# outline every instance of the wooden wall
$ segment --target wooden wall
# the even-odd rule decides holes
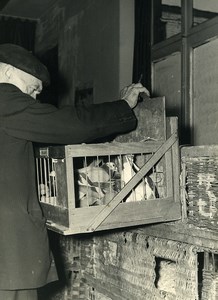
[[[50,49],[57,47],[57,57],[59,82],[59,105],[74,104],[75,90],[93,89],[93,102],[97,103],[108,101],[113,101],[119,98],[119,90],[126,85],[131,83],[132,79],[133,48],[134,42],[134,0],[100,0],[66,1],[57,0],[57,3],[52,7],[48,14],[45,14],[38,24],[36,38],[36,50],[41,56]]]
[[[218,143],[218,100],[217,102],[218,93],[218,39],[215,39],[194,49],[194,56],[193,79],[193,88],[194,92],[193,107],[193,119],[194,135],[193,137],[195,145],[209,145]]]

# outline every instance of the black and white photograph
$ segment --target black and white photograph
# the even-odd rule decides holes
[[[0,300],[218,300],[218,0],[0,0]]]

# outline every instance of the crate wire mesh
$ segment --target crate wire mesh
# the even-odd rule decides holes
[[[166,161],[161,158],[167,153],[168,161],[170,156],[169,149],[173,144],[177,142],[177,136],[174,135],[169,142],[126,143],[85,144],[79,145],[57,146],[43,148],[39,148],[36,154],[36,168],[39,199],[49,223],[60,223],[61,226],[70,227],[75,226],[75,221],[78,228],[78,232],[82,232],[81,227],[85,227],[83,218],[87,218],[86,222],[96,219],[90,231],[94,231],[119,204],[130,204],[131,214],[133,214],[133,208],[131,203],[144,203],[169,198],[172,200],[172,176],[173,170],[166,174]],[[144,217],[138,216],[139,224],[141,224]],[[140,212],[140,206],[134,206],[135,212],[137,215],[137,208]],[[128,208],[124,216],[128,218]],[[137,224],[137,216],[134,216],[136,224]],[[99,213],[102,219],[99,222]],[[115,216],[116,219],[120,218]]]
[[[131,154],[127,155],[116,155],[85,157],[74,159],[74,170],[76,203],[76,207],[87,207],[95,205],[103,205],[110,201],[139,170],[139,167],[134,160],[144,163],[148,160],[147,154],[141,153],[138,155]],[[37,159],[37,181],[41,183],[38,186],[38,193],[41,202],[48,203],[56,206],[60,205],[57,200],[58,196],[57,177],[57,165],[65,162],[62,160],[42,157]],[[157,170],[155,165],[150,172],[150,174],[144,177],[122,201],[125,202],[148,200],[159,198],[163,187],[163,169],[158,171]],[[63,203],[67,208],[67,203]]]
[[[40,199],[40,201],[54,205],[57,205],[57,190],[56,175],[55,166],[58,161],[57,159],[52,159],[40,158],[38,159],[37,168],[37,182],[41,182],[38,186],[38,195]]]

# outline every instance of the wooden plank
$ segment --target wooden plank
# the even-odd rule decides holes
[[[200,228],[188,223],[180,221],[176,222],[161,224],[157,224],[149,226],[145,226],[142,228],[135,230],[141,233],[147,235],[153,236],[166,239],[182,242],[197,246],[202,249],[218,250],[218,234],[217,230],[212,230],[205,228]]]
[[[217,230],[213,230],[205,228],[201,228],[197,227],[192,224],[184,223],[186,222],[177,221],[176,222],[172,222],[157,224],[152,224],[149,226],[142,226],[136,229],[132,228],[131,231],[132,232],[143,234],[146,236],[151,236],[175,241],[189,244],[194,245],[200,250],[205,250],[214,251],[212,250],[218,251],[218,234]],[[48,224],[47,227],[51,230],[64,235],[71,235],[77,233],[81,233],[77,231],[73,231],[63,226],[57,225],[54,227],[55,224]]]
[[[193,0],[184,0],[182,7],[182,30],[183,34],[182,41],[182,49],[181,53],[182,57],[182,62],[181,67],[182,69],[181,74],[182,78],[181,91],[181,111],[182,129],[180,124],[180,130],[181,134],[180,141],[183,144],[190,144],[191,140],[192,128],[193,124],[191,124],[192,118],[192,89],[191,91],[193,78],[191,73],[193,68],[192,65],[192,57],[193,49],[190,47],[189,40],[187,37],[193,25],[193,10],[192,8],[193,4]]]
[[[218,156],[218,145],[206,145],[204,146],[196,146],[182,147],[181,150],[181,155],[182,159],[190,158],[193,157],[208,156],[212,157],[213,156]]]
[[[173,144],[171,149],[172,153],[172,157],[173,175],[172,174],[173,182],[173,189],[174,201],[179,202],[180,202],[180,172],[181,174],[180,165],[179,144],[179,140],[177,138],[177,141]],[[176,132],[177,132],[178,126],[178,118],[176,117],[172,117],[174,118],[170,118],[170,121],[171,133]]]
[[[166,171],[165,172],[166,192],[168,197],[173,195],[173,170],[172,159],[172,155],[171,150],[168,150],[165,155],[165,167]]]
[[[166,185],[167,189],[166,188],[167,194],[167,196],[173,195],[174,191],[173,184],[173,166],[172,153],[172,149],[169,149],[166,153],[163,159],[164,160],[165,160],[164,168],[165,172],[164,171]],[[166,135],[168,139],[175,130],[172,130],[171,125],[172,125],[171,122],[172,117],[167,117],[166,120]],[[178,129],[179,128],[175,129],[178,130]]]
[[[190,45],[193,48],[197,47],[217,37],[218,35],[217,33],[218,17],[215,17],[205,22],[197,25],[199,26],[193,26],[190,31],[188,37]]]
[[[158,60],[162,59],[167,56],[171,55],[173,53],[177,52],[181,52],[181,33],[174,35],[152,46],[151,53],[151,57],[152,63]]]
[[[117,206],[126,196],[135,186],[148,172],[157,162],[164,154],[177,140],[177,133],[174,133],[154,154],[145,164],[132,178],[116,196],[105,206],[99,214],[98,216],[95,216],[87,229],[87,231],[91,230],[92,231],[96,230],[96,229],[107,217]]]
[[[56,191],[55,191],[57,195],[56,194],[57,201],[56,205],[58,205],[61,207],[68,207],[69,204],[68,199],[67,187],[66,172],[66,165],[64,160],[59,160],[55,163],[54,164],[54,168],[56,176],[57,177],[53,177],[54,179],[54,180],[53,184],[56,185]]]
[[[129,133],[118,136],[115,140],[119,142],[137,142],[148,139],[160,141],[166,141],[166,132],[165,101],[164,97],[151,98],[153,99],[148,98],[139,103],[134,110],[138,123],[137,128],[133,131]]]
[[[123,143],[117,142],[97,144],[90,144],[70,145],[66,146],[66,157],[80,157],[89,156],[89,157],[93,156],[116,155],[125,154],[146,153],[151,153],[158,149],[162,143],[160,142],[149,141],[145,142],[137,142]]]
[[[42,157],[49,158],[47,157],[54,158],[58,158],[60,159],[65,157],[65,146],[63,145],[59,146],[55,146],[41,147],[35,147],[34,149],[35,153],[35,157]]]
[[[178,204],[174,204],[173,198],[167,198],[165,199],[149,201],[146,201],[146,204],[140,205],[132,205],[131,212],[129,207],[123,206],[121,212],[121,208],[114,210],[114,213],[111,218],[106,219],[96,230],[100,231],[101,230],[105,230],[126,227],[126,228],[130,227],[135,226],[150,224],[175,220],[179,220],[181,218],[180,207]]]
[[[168,221],[179,220],[181,215],[180,210],[180,205],[174,202],[173,198],[168,198],[164,199],[123,203],[120,203],[117,207],[108,217],[95,231],[99,231],[119,228],[136,226],[155,223]],[[87,228],[93,215],[97,215],[99,211],[103,208],[97,205],[96,207],[82,208],[77,208],[72,211],[72,216],[73,223],[71,227],[67,228],[51,222],[48,223],[49,228],[66,235],[85,233],[89,233],[93,231],[87,231]]]
[[[73,173],[74,168],[73,161],[72,157],[67,156],[67,151],[65,148],[65,156],[66,172],[66,176],[63,177],[66,178],[67,183],[67,187],[68,203],[69,211],[70,211],[77,206],[75,202],[76,200],[75,195],[74,178],[74,171]],[[68,221],[71,223],[71,220]]]
[[[69,227],[69,213],[67,208],[59,207],[61,206],[56,206],[46,203],[40,203],[43,210],[43,212],[47,220],[47,223],[58,223],[62,226]]]

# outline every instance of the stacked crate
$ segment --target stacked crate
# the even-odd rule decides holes
[[[201,146],[183,147],[181,150],[182,178],[181,182],[182,200],[184,204],[185,220],[189,224],[200,230],[205,230],[205,236],[208,235],[208,249],[203,249],[204,253],[204,259],[202,273],[202,288],[199,292],[201,300],[216,300],[218,296],[218,262],[217,249],[209,248],[210,242],[209,238],[210,236],[210,231],[216,234],[218,226],[218,145],[208,145],[206,146]]]
[[[146,299],[153,300],[161,299],[176,300],[191,300],[198,299],[198,288],[197,284],[198,270],[198,249],[192,245],[149,236],[136,231],[108,234],[100,237],[96,236],[93,239],[93,243],[89,245],[90,251],[83,249],[88,246],[82,243],[81,256],[81,261],[83,273],[83,279],[92,291],[92,298],[91,298],[89,292],[85,299],[98,299],[123,300],[129,299],[134,300],[142,300]],[[99,298],[101,294],[103,298]]]
[[[209,146],[200,146],[186,147],[182,148],[181,153],[181,161],[182,165],[184,182],[182,183],[183,187],[186,191],[186,204],[188,221],[192,223],[197,226],[212,229],[217,229],[218,223],[218,146],[214,145]]]

